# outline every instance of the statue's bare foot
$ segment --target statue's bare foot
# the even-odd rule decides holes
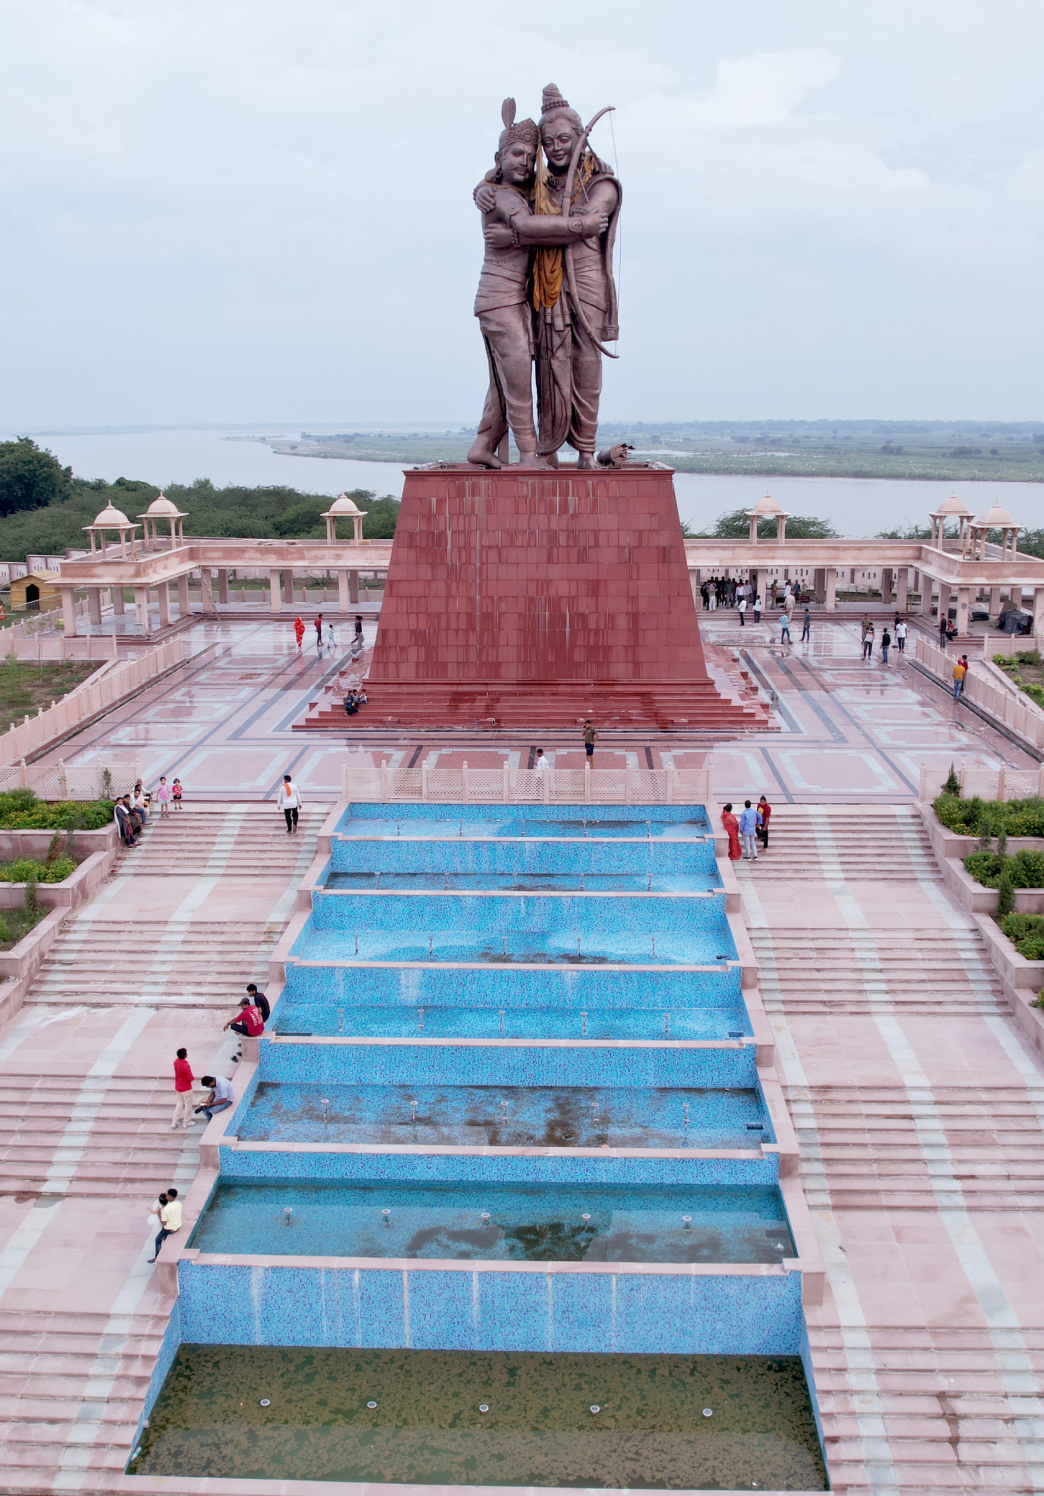
[[[577,469],[594,469],[598,466],[593,453],[578,453]]]
[[[520,450],[519,455],[519,466],[541,468],[541,469],[548,468],[550,465],[546,459],[538,455],[535,450],[531,451]]]
[[[499,459],[491,448],[480,442],[476,442],[470,450],[466,459],[469,464],[478,465],[493,469],[500,469],[502,465]]]

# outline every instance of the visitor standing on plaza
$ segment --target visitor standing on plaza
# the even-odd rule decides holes
[[[901,655],[905,652],[905,644],[907,636],[907,626],[901,618],[895,626],[895,638],[897,650]]]
[[[745,626],[745,614],[747,607],[747,600],[745,595],[739,599],[738,605],[739,617],[741,626]]]
[[[871,660],[875,634],[874,624],[865,618],[863,625],[862,648],[862,658]]]
[[[359,649],[361,649],[363,644],[363,620],[362,615],[355,615],[354,630],[354,637]]]
[[[810,638],[810,632],[811,616],[810,609],[806,606],[804,613],[802,633],[801,638],[801,642],[807,642]]]
[[[179,1126],[190,1127],[195,1126],[192,1116],[193,1088],[194,1079],[185,1048],[178,1048],[174,1065],[174,1079],[176,1098],[171,1128],[176,1130]]]
[[[739,817],[739,829],[743,850],[743,860],[757,860],[758,855],[755,840],[758,822],[758,813],[752,806],[750,800],[746,800],[744,808]]]
[[[760,595],[756,595],[754,601],[754,619],[756,624],[760,624],[762,605],[762,601]]]
[[[536,752],[534,766],[538,791],[542,792],[542,789],[547,766],[547,761],[544,755],[542,748],[538,748]]]
[[[939,637],[939,648],[945,650],[947,646],[948,626],[948,620],[942,608],[940,606]]]
[[[317,650],[321,651],[323,639],[323,616],[320,612],[316,617],[314,624],[316,635],[316,640]]]
[[[167,1203],[163,1205],[159,1213],[159,1217],[161,1228],[155,1239],[153,1258],[147,1260],[150,1264],[155,1262],[162,1243],[169,1236],[180,1230],[182,1223],[182,1209],[177,1189],[172,1186],[166,1190]]]
[[[881,648],[882,659],[884,664],[888,665],[888,652],[892,642],[891,635],[886,625],[882,633]]]
[[[780,615],[781,638],[780,643],[792,643],[791,639],[789,625],[789,614],[785,611]]]
[[[301,804],[299,792],[293,783],[290,774],[286,773],[283,777],[283,783],[279,791],[279,803],[285,817],[287,834],[296,833],[298,826],[299,811]]]
[[[305,626],[301,617],[297,615],[293,625],[296,638],[297,648],[299,652],[301,651],[305,632]]]
[[[952,674],[953,678],[953,694],[955,702],[959,700],[963,691],[965,678],[967,673],[967,664],[965,658],[959,657],[953,668]]]
[[[169,814],[171,791],[167,783],[165,776],[161,776],[156,792],[156,797],[159,803],[161,817],[165,817]]]
[[[593,726],[591,719],[587,719],[584,724],[583,731],[583,736],[587,758],[589,762],[593,760],[594,748],[598,737],[598,733]]]
[[[764,793],[760,798],[756,808],[759,819],[757,835],[762,842],[763,848],[767,849],[769,842],[769,825],[772,809]]]
[[[733,861],[740,859],[742,854],[740,844],[738,823],[733,811],[732,803],[728,802],[723,809],[721,819],[722,825],[728,835],[729,845],[728,857]]]
[[[334,624],[332,621],[326,626],[327,646],[327,651],[332,652],[336,644]]]

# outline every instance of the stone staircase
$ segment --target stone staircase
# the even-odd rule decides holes
[[[314,854],[314,839],[330,807],[325,804],[302,807],[298,835],[287,835],[284,818],[273,803],[199,804],[161,818],[154,814],[137,848],[125,850],[116,866],[120,873],[191,876],[292,877],[302,857],[302,844],[308,842]]]
[[[947,1222],[1004,1220],[1015,1252],[1026,1249],[1035,1212],[1044,1211],[1044,1076],[993,1084],[988,1077],[961,1084],[828,1084],[818,1066],[813,1080],[784,1085],[801,1152],[802,1181],[827,1248],[830,1295],[822,1308],[809,1311],[810,1348],[833,1491],[856,1493],[885,1491],[905,1496],[977,1491],[1033,1492],[1044,1489],[1044,1315],[1034,1309],[1040,1294],[1022,1295],[1013,1314],[976,1300],[971,1277],[939,1292],[963,1294],[959,1320],[948,1296],[938,1314],[954,1328],[938,1327],[898,1288],[896,1305],[875,1273],[869,1231],[898,1242],[947,1241]],[[961,1021],[963,1045],[977,1020],[990,1038],[1009,1011],[976,927],[947,896],[916,807],[783,807],[774,810],[768,854],[737,868],[741,886],[753,892],[764,880],[823,881],[840,900],[809,902],[809,923],[749,924],[765,1004],[784,1049],[816,1053],[816,1034],[836,1020],[832,1042],[883,1044],[889,1020]],[[871,887],[883,881],[922,889],[929,896],[922,925],[890,924]]]
[[[170,1125],[174,1102],[173,1083],[168,1076],[126,1078],[22,1076],[8,1074],[0,1076],[0,1194],[33,1195],[59,1193],[71,1196],[139,1196],[145,1203],[156,1194],[158,1179],[185,1188],[195,1175],[197,1154],[192,1142],[204,1129],[174,1130]]]
[[[832,1487],[835,1492],[897,1491],[909,1496],[971,1491],[1040,1492],[1040,1464],[1026,1464],[1039,1447],[1035,1416],[1030,1411],[1018,1417],[1020,1383],[1027,1387],[1044,1375],[1044,1327],[1022,1328],[1015,1353],[982,1328],[949,1329],[900,1326],[837,1328],[812,1325],[809,1334]],[[857,1358],[847,1343],[852,1336],[869,1344]],[[1015,1361],[1025,1369],[1012,1370]]]
[[[817,1086],[804,1089],[784,1088],[800,1143],[807,1145],[801,1166],[811,1207],[935,1210],[948,1194],[969,1210],[1044,1210],[1044,1129],[1041,1122],[1044,1085],[1027,1107],[1027,1088],[998,1086],[933,1088],[930,1102],[921,1102],[904,1087]]]
[[[802,927],[769,931],[756,928],[749,931],[759,963],[761,988],[767,1011],[785,1011],[788,1015],[837,1013],[856,1014],[900,1013],[907,1015],[1003,1014],[1009,1010],[978,929],[917,928],[849,930]]]
[[[151,1274],[130,1297],[148,1309],[95,1314],[21,1309],[0,1299],[0,1490],[6,1495],[67,1491],[118,1492],[171,1308],[158,1302]],[[122,1218],[131,1209],[146,1244],[145,1204],[165,1182],[186,1191],[196,1173],[201,1128],[171,1130],[174,1099],[171,1074],[102,1075],[0,1070],[0,1200],[74,1210],[76,1200],[123,1201]],[[134,943],[127,952],[128,920],[119,917],[119,893],[93,901],[71,917],[37,976],[26,1003],[67,1007],[185,1009],[189,1051],[200,1008],[232,1009],[248,980],[262,981],[284,921],[208,920],[205,896],[196,917],[162,918],[185,898],[177,887],[167,896],[158,884],[155,919],[134,920]],[[271,878],[289,890],[301,879],[315,853],[316,835],[330,807],[322,804],[303,808],[299,833],[291,838],[272,804],[193,806],[150,825],[138,848],[122,853],[116,869],[120,877],[186,875],[202,880]],[[61,1219],[48,1229],[49,1238],[64,1228]]]
[[[157,1314],[23,1313],[0,1310],[0,1488],[6,1495],[72,1490],[117,1491],[166,1328],[169,1307]]]
[[[125,920],[84,917],[71,919],[42,965],[28,1001],[109,1007],[121,1005],[227,1008],[231,1011],[250,980],[263,988],[268,972],[268,960],[280,934],[280,925],[247,920],[235,924],[194,919],[175,922],[135,920],[135,953],[126,949],[127,924]]]
[[[916,809],[906,806],[879,806],[823,807],[773,804],[768,852],[759,848],[757,871],[742,861],[735,864],[738,875],[795,880],[858,881],[903,880],[938,876],[928,837]]]

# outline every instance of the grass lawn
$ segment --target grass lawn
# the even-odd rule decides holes
[[[42,662],[18,661],[7,658],[0,666],[0,730],[6,730],[13,724],[20,724],[25,715],[35,715],[39,707],[49,707],[51,702],[61,698],[100,667],[97,661]]]

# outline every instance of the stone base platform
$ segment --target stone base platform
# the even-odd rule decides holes
[[[637,466],[616,470],[506,468],[494,473],[463,465],[408,470],[367,686],[367,727],[572,728],[589,716],[602,727],[728,731],[767,726],[766,709],[722,695],[707,671],[670,469]],[[343,702],[330,699],[310,710],[301,727],[344,727]]]
[[[752,689],[749,702],[739,703],[722,696],[710,680],[685,684],[653,682],[627,688],[614,681],[573,682],[476,683],[440,682],[413,685],[367,684],[368,704],[362,713],[346,718],[341,697],[327,696],[314,703],[294,727],[366,734],[366,730],[395,728],[578,729],[589,716],[600,730],[632,729],[725,732],[773,728],[768,709]]]

